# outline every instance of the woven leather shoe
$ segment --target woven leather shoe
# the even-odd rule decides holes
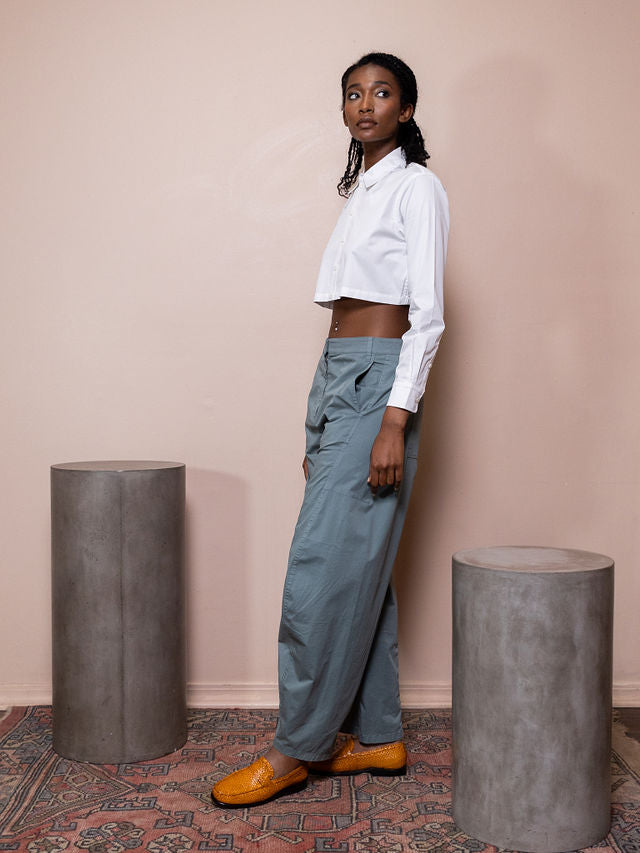
[[[266,802],[284,794],[300,790],[306,786],[308,774],[306,767],[301,765],[282,777],[274,778],[274,768],[263,755],[247,767],[233,772],[217,782],[214,786],[211,793],[212,798],[217,805],[224,807],[239,807]]]
[[[404,745],[401,741],[396,742],[360,752],[353,752],[354,740],[350,737],[342,748],[329,760],[316,762],[307,762],[308,769],[315,773],[337,775],[348,775],[367,772],[376,775],[403,775],[406,771],[407,754]]]

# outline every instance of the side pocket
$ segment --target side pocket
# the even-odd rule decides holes
[[[306,423],[310,424],[314,422],[317,416],[325,391],[327,383],[327,366],[325,356],[321,356],[314,374],[310,391],[308,397],[307,406]]]
[[[372,359],[365,369],[359,372],[356,376],[353,383],[353,393],[357,409],[361,409],[366,403],[367,392],[378,387],[381,379],[383,366],[382,364]]]

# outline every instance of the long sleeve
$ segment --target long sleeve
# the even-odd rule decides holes
[[[443,284],[449,229],[449,213],[448,198],[440,180],[433,173],[425,172],[415,177],[407,189],[400,206],[407,257],[407,287],[409,299],[409,317],[410,327],[404,335],[395,378],[387,405],[406,409],[414,413],[425,390],[427,380],[444,328]]]

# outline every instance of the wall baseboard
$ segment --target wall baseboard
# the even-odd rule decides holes
[[[278,708],[277,684],[271,683],[240,683],[230,684],[208,683],[192,683],[187,685],[187,703],[189,707],[202,708],[223,708],[227,707],[250,708]],[[403,708],[451,708],[451,684],[446,682],[401,684],[401,700]],[[0,684],[0,711],[12,706],[51,705],[51,684]],[[640,682],[621,682],[613,685],[613,707],[640,707]]]
[[[640,707],[640,683],[630,682],[614,683],[613,686],[613,707]]]
[[[10,707],[18,707],[36,705],[50,705],[52,701],[52,688],[50,683],[48,684],[0,684],[0,711],[5,710]]]
[[[187,706],[197,708],[224,708],[228,707],[251,708],[278,708],[278,692],[277,685],[273,683],[220,684],[210,683],[189,683],[187,687]]]
[[[188,706],[201,708],[206,707],[220,708],[231,707],[278,708],[278,692],[276,683],[234,685],[206,684],[189,684],[187,690]],[[434,683],[429,685],[419,684],[401,684],[401,703],[404,708],[445,708],[451,706],[451,685],[446,683]]]
[[[450,682],[434,682],[430,683],[401,683],[400,687],[401,701],[402,708],[412,709],[423,708],[450,708],[452,704],[452,688]]]

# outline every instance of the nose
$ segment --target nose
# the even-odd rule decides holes
[[[359,111],[362,113],[373,112],[373,102],[371,96],[366,93],[362,98]]]

